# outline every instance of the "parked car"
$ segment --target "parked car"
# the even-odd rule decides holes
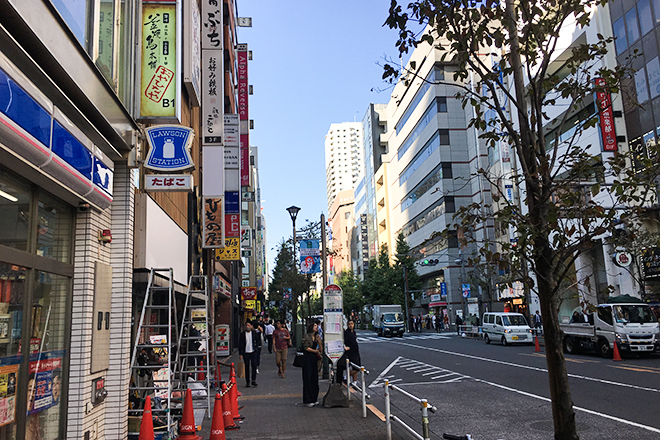
[[[488,345],[492,341],[500,342],[504,345],[516,343],[526,343],[533,344],[534,342],[532,334],[532,330],[528,324],[526,318],[521,313],[497,312],[488,312],[483,315],[482,325],[485,341]]]

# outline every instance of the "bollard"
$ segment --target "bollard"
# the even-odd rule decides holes
[[[387,440],[391,440],[392,438],[391,426],[390,407],[389,381],[386,379],[384,384],[385,406],[386,429],[387,431]]]
[[[421,399],[422,413],[422,435],[424,439],[425,440],[430,440],[429,426],[428,413],[428,404],[427,399]]]
[[[348,400],[350,401],[351,397],[351,391],[350,387],[351,379],[350,361],[347,357],[346,362],[346,374],[347,378],[346,379]]]
[[[367,417],[366,399],[366,395],[365,374],[365,369],[362,365],[361,368],[361,380],[362,398],[362,402],[363,418]]]

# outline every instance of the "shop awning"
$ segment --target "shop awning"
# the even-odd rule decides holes
[[[446,306],[449,304],[445,301],[436,301],[438,302],[433,302],[429,303],[429,307],[437,307]]]

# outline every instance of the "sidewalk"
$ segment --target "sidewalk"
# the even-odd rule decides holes
[[[386,439],[386,424],[368,409],[366,418],[362,418],[362,407],[357,393],[352,394],[350,408],[324,408],[322,405],[310,408],[302,405],[302,369],[291,366],[296,348],[289,348],[286,376],[285,380],[278,376],[275,361],[275,353],[271,354],[264,348],[257,378],[258,387],[245,388],[245,379],[237,378],[238,390],[242,393],[237,402],[245,407],[239,413],[246,418],[239,423],[240,429],[225,432],[227,439],[287,440],[296,439],[314,440],[319,439],[344,439],[379,440]],[[202,429],[198,434],[205,440],[210,437],[211,419],[205,418]],[[319,379],[319,401],[323,404],[323,398],[329,386],[329,380]],[[229,368],[222,366],[221,371],[223,381],[229,379]],[[392,439],[410,438],[400,436],[393,425]],[[239,362],[237,353],[222,362]],[[376,395],[371,398],[381,398]]]

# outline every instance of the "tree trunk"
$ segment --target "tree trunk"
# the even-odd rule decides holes
[[[579,440],[575,423],[575,414],[568,379],[568,375],[563,350],[562,334],[559,326],[558,311],[556,306],[557,302],[551,296],[554,281],[553,280],[552,268],[547,259],[552,253],[549,244],[546,240],[543,244],[543,252],[540,253],[541,257],[536,259],[538,290],[543,321],[544,338],[548,378],[551,397],[554,427],[556,440]]]

